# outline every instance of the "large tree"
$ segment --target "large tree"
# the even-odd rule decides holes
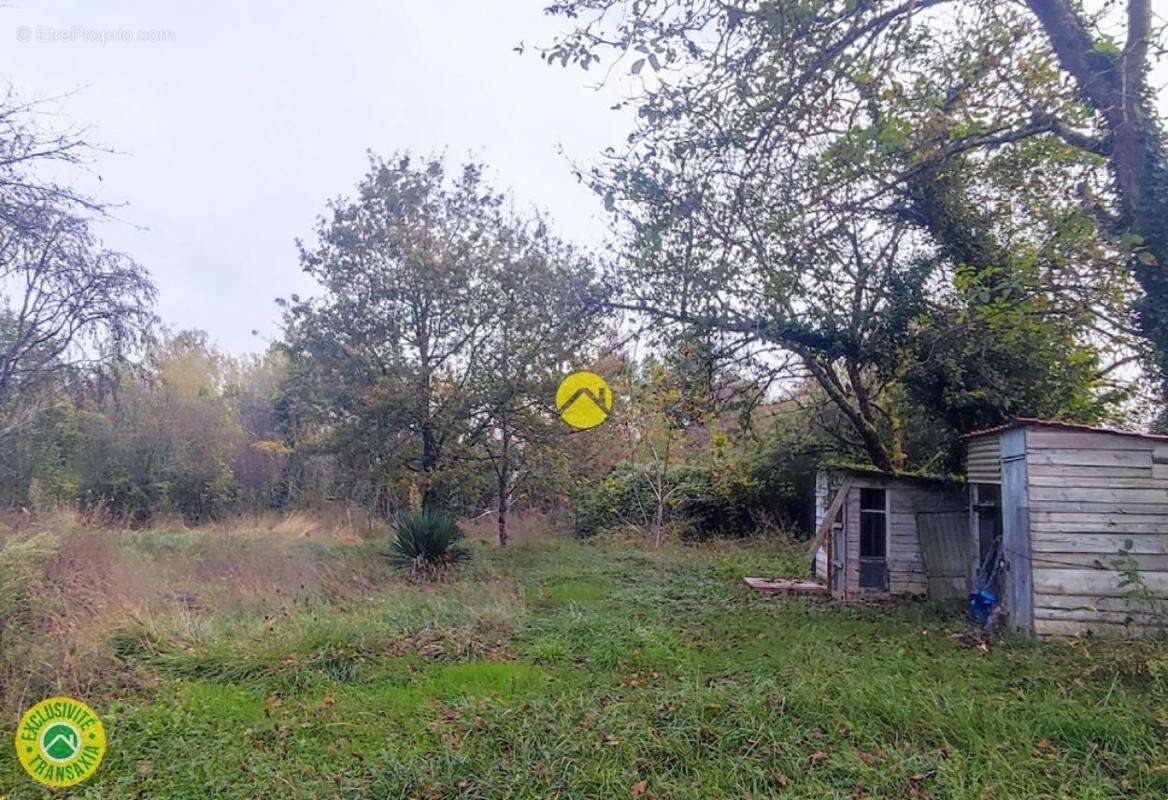
[[[749,2],[570,0],[549,9],[573,17],[573,29],[544,56],[588,65],[608,51],[627,56],[630,71],[645,78],[637,127],[627,150],[587,175],[630,231],[628,294],[619,301],[656,315],[707,326],[794,351],[840,409],[876,464],[897,467],[888,391],[905,377],[904,357],[921,351],[921,329],[966,313],[956,335],[1020,327],[1012,343],[1043,341],[1021,370],[1076,364],[1065,380],[1090,385],[1130,354],[1132,319],[1131,265],[1155,258],[1143,238],[1118,235],[1118,184],[1107,181],[1108,149],[1088,135],[1097,118],[1062,75],[1045,31],[1026,9],[975,0],[921,0],[917,2]],[[1143,334],[1150,337],[1147,314],[1139,314]],[[960,355],[967,370],[979,361]],[[1011,316],[1011,303],[1029,313]]]
[[[292,358],[289,382],[302,407],[326,431],[327,444],[350,469],[363,474],[381,498],[404,469],[416,475],[424,510],[438,510],[442,503],[442,481],[451,465],[478,460],[484,446],[499,475],[501,540],[505,540],[505,514],[521,440],[532,430],[533,392],[541,389],[565,350],[559,330],[580,330],[581,303],[567,301],[572,280],[587,280],[587,265],[537,223],[527,223],[512,213],[507,198],[484,183],[481,166],[469,164],[451,174],[441,157],[418,161],[402,155],[389,160],[374,159],[354,198],[335,201],[317,228],[318,244],[302,247],[302,267],[324,287],[320,297],[287,303],[287,346]]]
[[[55,133],[44,126],[36,105],[21,104],[11,91],[0,102],[0,437],[26,425],[62,385],[130,354],[142,344],[152,325],[155,289],[145,270],[126,255],[103,248],[91,230],[93,218],[102,216],[107,208],[68,185],[44,177],[81,163],[93,149],[78,132]]]

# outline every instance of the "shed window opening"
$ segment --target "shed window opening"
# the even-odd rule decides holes
[[[1001,486],[996,484],[972,483],[973,503],[977,528],[977,565],[976,580],[979,588],[988,588],[998,593],[1001,587],[997,567],[1001,554],[1001,545],[1003,529],[1001,498]]]
[[[887,511],[886,490],[862,488],[860,492],[860,557],[884,557],[886,553]]]

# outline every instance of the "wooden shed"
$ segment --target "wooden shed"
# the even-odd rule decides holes
[[[924,594],[944,598],[964,596],[968,583],[967,505],[961,485],[941,479],[891,474],[860,468],[830,467],[819,470],[816,486],[816,528],[820,541],[815,563],[816,576],[828,586],[834,599],[874,598]]]
[[[1157,597],[1168,597],[1168,437],[1032,419],[1018,419],[1008,424],[966,435],[970,538],[974,566],[990,577],[1013,629],[1028,635],[1073,635],[1087,632],[1122,635],[1145,631],[1164,620]]]

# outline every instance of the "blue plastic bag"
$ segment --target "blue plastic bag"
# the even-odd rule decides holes
[[[998,602],[998,598],[995,593],[988,589],[982,589],[970,595],[970,608],[972,615],[978,622],[984,626],[988,621],[994,609]]]

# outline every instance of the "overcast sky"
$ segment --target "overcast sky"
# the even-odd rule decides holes
[[[201,0],[193,2],[15,0],[0,12],[4,72],[25,100],[77,92],[54,106],[62,121],[89,125],[92,139],[121,152],[99,160],[100,196],[124,204],[117,223],[101,227],[106,244],[129,253],[151,270],[160,290],[160,315],[169,326],[203,328],[225,349],[237,353],[261,350],[278,327],[274,298],[312,289],[299,269],[294,238],[308,236],[327,199],[350,191],[367,167],[366,149],[387,155],[397,150],[443,151],[456,161],[471,155],[488,163],[496,186],[512,190],[520,205],[549,211],[561,235],[588,246],[600,243],[605,230],[600,204],[572,175],[567,156],[588,163],[607,145],[619,145],[631,126],[626,114],[610,110],[622,86],[593,90],[594,74],[544,65],[530,45],[547,42],[563,22],[544,17],[545,0],[406,0],[359,2]],[[93,38],[115,29],[157,31],[155,42],[60,41],[77,27]],[[522,41],[529,46],[524,56],[512,51]]]
[[[561,235],[585,245],[599,245],[605,230],[598,200],[572,177],[567,157],[587,163],[607,146],[620,144],[632,125],[627,114],[609,108],[628,87],[617,80],[600,93],[591,87],[596,74],[544,65],[530,45],[548,42],[564,23],[541,13],[547,0],[332,0],[186,0],[10,0],[0,13],[4,73],[26,100],[74,93],[55,105],[60,121],[90,126],[90,139],[121,152],[98,161],[101,199],[126,204],[101,232],[107,244],[131,254],[152,271],[160,291],[160,315],[171,328],[204,328],[223,348],[236,353],[261,350],[277,329],[276,297],[313,290],[298,266],[294,238],[307,237],[328,199],[349,191],[367,168],[366,149],[387,155],[397,150],[444,151],[455,161],[471,155],[489,164],[497,187],[512,190],[520,205],[548,211]],[[117,31],[142,32],[150,41],[99,41]],[[1163,63],[1155,76],[1160,86],[1168,76]],[[524,56],[513,51],[521,41],[529,46]]]

